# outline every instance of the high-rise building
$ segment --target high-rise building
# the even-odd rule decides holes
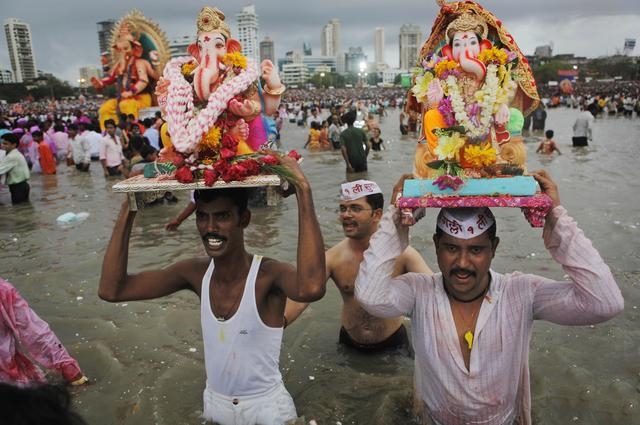
[[[416,64],[421,47],[422,37],[422,31],[418,25],[407,24],[403,24],[400,29],[399,40],[399,68],[403,70],[409,70],[417,65]]]
[[[329,73],[330,72],[336,72],[337,68],[336,66],[337,58],[328,56],[321,56],[303,55],[301,51],[297,50],[295,51],[291,51],[286,53],[284,58],[278,59],[278,68],[280,72],[284,72],[284,66],[291,64],[304,64],[307,68],[309,73],[312,74],[323,72]]]
[[[7,18],[4,23],[5,32],[11,65],[15,82],[20,83],[37,78],[37,71],[33,49],[30,28],[28,24],[16,18]]]
[[[112,31],[116,24],[116,20],[106,20],[97,23],[98,33],[99,49],[100,49],[98,57],[104,53],[110,51],[111,46],[110,46]]]
[[[551,58],[552,56],[553,49],[551,45],[544,45],[542,46],[537,46],[535,49],[534,56],[538,58]]]
[[[14,82],[13,78],[13,74],[11,70],[3,68],[0,67],[0,84],[9,84]]]
[[[264,60],[269,60],[273,63],[275,63],[275,52],[274,43],[271,38],[267,36],[264,40],[260,42],[260,63]]]
[[[184,36],[175,38],[169,41],[169,47],[170,57],[172,58],[184,56],[189,56],[187,49],[190,44],[196,41],[195,36],[189,35]]]
[[[376,71],[382,71],[387,68],[384,56],[385,46],[385,35],[384,28],[380,27],[376,27],[374,33],[374,55],[375,65]]]
[[[345,71],[349,73],[353,73],[355,74],[364,72],[366,69],[367,57],[364,53],[362,47],[358,46],[359,47],[350,47],[345,54]]]
[[[303,42],[303,54],[306,56],[311,56],[312,54],[312,50],[311,46],[309,42]]]
[[[296,86],[299,84],[303,84],[307,82],[310,75],[309,70],[306,64],[302,63],[291,63],[283,65],[282,75],[281,75],[283,84],[292,86]]]
[[[91,78],[100,78],[100,71],[96,68],[92,66],[86,66],[79,69],[79,77],[78,82],[80,88],[85,88],[91,86]]]
[[[236,15],[238,30],[237,38],[242,47],[242,52],[246,57],[250,59],[258,66],[259,64],[259,53],[258,32],[259,28],[258,23],[258,15],[256,14],[254,5],[244,6],[241,12]]]
[[[337,56],[341,53],[340,36],[340,31],[341,25],[339,19],[331,19],[323,28],[321,34],[321,56]]]

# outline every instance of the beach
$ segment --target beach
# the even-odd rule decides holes
[[[124,195],[111,192],[111,186],[119,181],[104,178],[99,162],[92,162],[90,173],[81,173],[60,163],[57,175],[31,175],[31,204],[12,206],[7,188],[0,189],[0,244],[2,252],[1,276],[13,283],[36,312],[49,323],[94,384],[73,389],[74,407],[91,424],[203,424],[200,418],[205,377],[198,297],[187,291],[163,299],[112,304],[99,300],[97,292],[102,257]],[[631,160],[639,154],[640,118],[606,117],[595,120],[593,140],[588,147],[571,147],[571,128],[578,109],[549,109],[545,128],[555,130],[555,140],[563,155],[542,156],[535,153],[541,134],[526,138],[529,171],[544,167],[559,185],[560,199],[610,267],[625,297],[625,311],[613,320],[594,326],[568,327],[542,322],[535,323],[530,356],[533,422],[539,424],[633,424],[640,415],[640,291],[640,167]],[[332,281],[328,281],[326,297],[314,304],[285,331],[280,363],[285,385],[293,396],[299,415],[322,424],[409,424],[413,376],[413,359],[399,354],[363,355],[337,345],[342,300]],[[386,151],[370,152],[368,172],[347,176],[340,151],[308,152],[303,149],[308,130],[286,121],[281,135],[284,150],[296,149],[305,157],[302,166],[310,182],[326,248],[344,238],[337,214],[340,183],[361,177],[378,182],[387,199],[400,175],[412,171],[415,139],[399,135],[398,110],[390,108],[381,125]],[[176,192],[179,202],[145,208],[137,215],[131,239],[129,271],[166,266],[181,259],[205,255],[192,216],[175,232],[167,232],[163,226],[189,202],[187,192]],[[519,209],[495,209],[501,242],[491,268],[499,272],[522,271],[561,280],[565,274],[544,249],[541,229],[530,227]],[[297,211],[294,198],[281,199],[277,206],[252,209],[252,222],[244,234],[250,252],[295,263],[297,236]],[[437,210],[429,210],[426,217],[410,230],[411,242],[432,269],[438,270],[432,240]],[[61,225],[55,219],[67,212],[89,212],[88,219]]]

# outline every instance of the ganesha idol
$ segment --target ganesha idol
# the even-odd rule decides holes
[[[103,103],[99,109],[99,122],[103,129],[105,120],[112,119],[117,123],[121,114],[138,116],[140,109],[153,106],[153,90],[163,67],[169,57],[169,47],[164,35],[157,25],[146,18],[139,11],[135,10],[125,16],[114,28],[111,40],[111,48],[108,56],[104,54],[102,60],[104,67],[108,69],[106,77],[102,79],[92,78],[91,83],[97,90],[101,90],[107,86],[116,85],[116,98],[109,99]]]
[[[225,21],[225,14],[216,8],[204,7],[197,18],[197,40],[187,48],[191,57],[174,58],[167,65],[156,89],[159,105],[166,122],[162,132],[165,149],[161,150],[160,161],[172,161],[178,168],[185,164],[195,171],[199,168],[207,167],[217,172],[235,157],[256,152],[268,141],[262,115],[270,115],[278,109],[281,95],[285,89],[272,62],[265,59],[258,67],[241,54],[241,44],[230,36],[230,30]]]
[[[439,1],[441,10],[434,24],[431,35],[422,48],[419,63],[414,74],[414,85],[409,93],[408,108],[418,111],[422,116],[422,133],[415,156],[415,176],[422,179],[452,176],[464,179],[517,175],[525,173],[526,150],[515,128],[523,114],[529,114],[539,102],[534,79],[526,59],[511,36],[494,16],[476,3],[470,1],[449,3]]]

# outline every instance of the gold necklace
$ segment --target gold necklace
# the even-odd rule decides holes
[[[455,308],[456,303],[452,301],[451,305],[453,310],[457,310],[458,315],[461,319],[465,329],[467,329],[463,336],[465,341],[467,342],[468,348],[470,350],[472,349],[474,338],[475,320],[481,308],[481,304],[472,315],[470,322],[472,322],[468,326],[467,321],[462,311]]]

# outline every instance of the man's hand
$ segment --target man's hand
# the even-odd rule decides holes
[[[399,198],[402,197],[402,193],[404,186],[404,181],[407,179],[412,179],[414,178],[413,174],[407,173],[408,174],[403,174],[398,181],[394,186],[390,202],[394,205],[395,205]]]
[[[175,218],[173,219],[165,225],[165,230],[170,231],[177,231],[177,230],[181,223],[178,219],[179,218]]]
[[[289,183],[288,187],[284,188],[282,195],[286,197],[305,187],[309,188],[310,186],[305,175],[301,169],[298,160],[284,153],[265,148],[260,150],[260,153],[272,156],[278,160],[278,164],[283,166],[287,169],[289,176],[286,177],[288,183]]]
[[[546,194],[551,198],[553,203],[553,207],[561,205],[560,201],[558,188],[556,183],[552,179],[546,171],[546,170],[541,169],[530,172],[530,175],[533,176],[540,186],[542,192]]]

